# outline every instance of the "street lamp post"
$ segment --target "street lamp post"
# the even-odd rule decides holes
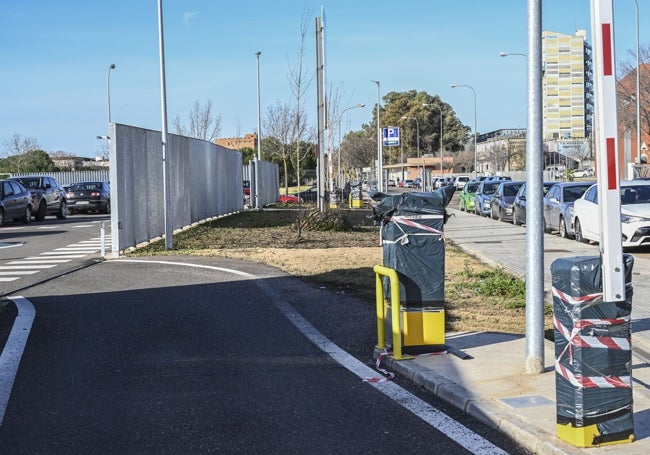
[[[474,169],[475,179],[478,175],[477,172],[477,104],[476,100],[477,98],[475,89],[472,86],[464,84],[452,84],[450,88],[464,87],[469,88],[473,92],[474,98]]]
[[[412,116],[402,116],[401,119],[411,119],[415,120],[416,124],[416,145],[418,161],[418,172],[420,179],[420,183],[422,184],[424,182],[423,175],[422,171],[420,167],[421,163],[420,158],[420,153],[419,140],[420,136],[419,129],[419,122],[417,118]]]
[[[427,107],[434,107],[438,109],[440,113],[440,169],[441,179],[443,176],[443,116],[442,109],[439,105],[435,104],[423,103],[422,106]]]
[[[261,110],[260,87],[260,59],[261,51],[255,52],[257,63],[257,161],[255,164],[255,206],[257,210],[261,210],[259,184],[259,167],[261,160]]]
[[[380,191],[384,190],[383,186],[382,153],[382,142],[380,122],[380,81],[373,81],[377,86],[377,99],[376,110],[377,132],[377,181],[378,187],[376,188]]]
[[[115,69],[116,65],[114,63],[109,66],[107,76],[107,90],[108,112],[108,122],[110,125],[111,121],[111,106],[110,85],[110,78],[111,70]]]
[[[635,21],[636,29],[636,122],[637,144],[637,163],[641,163],[641,133],[640,110],[640,58],[639,54],[640,50],[639,35],[639,12],[638,1],[634,0],[636,9],[636,23]]]

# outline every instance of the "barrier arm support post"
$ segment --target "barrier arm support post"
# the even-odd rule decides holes
[[[390,281],[391,297],[391,319],[392,323],[393,359],[398,360],[404,360],[411,359],[411,356],[403,356],[402,351],[402,343],[400,329],[400,304],[399,281],[397,273],[394,269],[379,265],[375,265],[373,269],[376,277],[376,304],[377,324],[378,338],[377,349],[386,349],[385,330],[385,310],[386,302],[384,297],[382,276],[388,277]]]

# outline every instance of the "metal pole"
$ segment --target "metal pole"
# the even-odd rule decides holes
[[[380,122],[380,81],[373,81],[377,86],[377,100],[376,109],[377,131],[377,174],[378,190],[383,192],[384,188],[383,186],[382,153],[382,138]]]
[[[637,144],[637,163],[641,163],[641,132],[640,99],[641,94],[640,89],[640,56],[639,27],[639,10],[638,1],[634,0],[636,9],[636,122]]]
[[[257,161],[255,164],[255,208],[261,211],[260,196],[259,166],[261,161],[261,110],[260,87],[260,60],[261,50],[255,53],[257,61],[257,127],[258,131],[257,138]]]
[[[116,64],[111,64],[109,67],[107,75],[107,88],[108,108],[108,123],[111,123],[111,106],[110,85],[110,78],[111,70],[116,68]]]
[[[169,184],[168,180],[167,143],[168,138],[167,127],[166,83],[165,78],[164,45],[162,0],[158,0],[159,45],[160,74],[161,84],[161,106],[162,128],[161,134],[162,140],[163,187],[164,222],[165,228],[165,247],[167,251],[173,249],[172,231],[169,210]]]
[[[542,202],[543,198],[543,170],[542,73],[542,45],[541,41],[542,9],[542,0],[528,0],[528,59],[527,63],[528,105],[526,147],[526,165],[527,194],[526,217],[528,221],[526,229],[526,350],[525,369],[528,374],[538,374],[544,372],[544,242]]]
[[[474,97],[474,173],[476,179],[478,175],[477,164],[477,97],[475,89],[472,86],[464,84],[452,84],[451,86],[452,88],[463,87],[469,88],[472,92]]]

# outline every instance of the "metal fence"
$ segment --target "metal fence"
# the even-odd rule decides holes
[[[19,177],[31,175],[46,175],[55,178],[60,185],[67,185],[80,182],[93,181],[109,181],[109,169],[103,170],[90,170],[54,172],[40,173],[14,173],[10,174],[10,177]]]

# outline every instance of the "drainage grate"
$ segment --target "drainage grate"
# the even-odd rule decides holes
[[[497,240],[488,240],[484,241],[476,241],[473,243],[478,244],[499,244],[503,243],[503,241]]]
[[[547,253],[568,253],[571,251],[564,249],[545,249],[544,252]]]

